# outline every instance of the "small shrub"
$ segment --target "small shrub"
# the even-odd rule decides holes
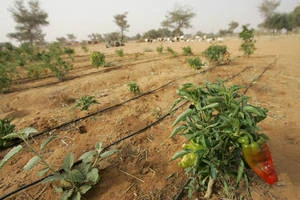
[[[14,70],[14,68],[13,68],[8,64],[4,64],[0,63],[0,93],[5,92],[9,87],[12,81],[11,78],[11,74]]]
[[[13,132],[15,128],[15,125],[13,124],[11,124],[12,119],[4,118],[5,119],[0,119],[0,149],[6,146],[6,141],[3,137]]]
[[[131,82],[127,84],[128,90],[133,93],[135,94],[139,94],[140,92],[139,86],[138,86],[136,82]]]
[[[37,63],[33,63],[35,64],[31,64],[27,69],[28,73],[27,73],[29,77],[33,78],[38,79],[42,73],[45,73],[45,66],[41,64]]]
[[[170,53],[174,58],[175,56],[176,58],[177,54],[171,47],[167,47],[167,52]]]
[[[186,60],[187,62],[190,66],[191,67],[196,70],[202,69],[200,68],[205,65],[203,64],[205,63],[202,63],[201,59],[197,56],[198,57],[191,58],[187,58]]]
[[[160,55],[163,51],[164,47],[161,45],[157,47],[156,50]]]
[[[104,54],[101,53],[97,51],[95,51],[91,53],[90,58],[91,61],[93,66],[96,66],[94,67],[99,68],[100,65],[104,65],[105,61],[105,57]]]
[[[210,63],[215,65],[226,64],[230,63],[230,55],[228,51],[227,50],[227,46],[223,45],[212,45],[206,49],[203,53],[203,54],[205,57]]]
[[[241,50],[245,53],[243,54],[249,57],[252,53],[253,54],[256,49],[255,46],[254,33],[254,29],[248,29],[247,26],[243,26],[243,30],[239,33],[239,37],[243,40],[243,44],[242,42],[240,49]]]
[[[183,52],[183,55],[186,56],[193,55],[192,50],[190,46],[187,46],[182,48]]]
[[[102,145],[99,141],[95,146],[95,150],[90,151],[85,153],[80,156],[78,160],[81,162],[75,166],[74,158],[74,154],[72,153],[67,154],[64,159],[61,168],[63,169],[61,172],[54,168],[53,167],[53,163],[48,163],[43,156],[43,154],[47,145],[56,138],[54,135],[44,140],[39,149],[36,149],[30,144],[29,139],[30,135],[37,132],[34,128],[27,128],[17,132],[15,132],[5,136],[4,139],[20,139],[24,141],[30,152],[34,155],[27,163],[23,168],[23,170],[29,170],[39,164],[44,166],[37,174],[38,176],[42,176],[46,174],[50,171],[53,175],[46,178],[41,183],[46,183],[51,182],[56,192],[61,193],[60,199],[65,200],[72,199],[76,199],[80,200],[83,195],[92,188],[92,186],[98,183],[99,179],[99,171],[97,167],[99,164],[99,162],[114,154],[118,150],[112,150],[104,152],[103,151]],[[11,149],[0,162],[0,169],[12,158],[22,150],[22,145],[19,145]]]
[[[119,49],[115,50],[115,52],[119,57],[123,57],[124,56],[124,52],[123,49]]]
[[[88,110],[91,105],[95,104],[99,104],[99,102],[97,102],[94,98],[96,97],[92,96],[83,96],[81,97],[77,100],[76,101],[74,108],[79,108],[77,107],[81,108],[81,111],[85,110],[86,111]]]

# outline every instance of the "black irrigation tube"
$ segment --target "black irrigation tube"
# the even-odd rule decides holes
[[[115,145],[127,139],[132,137],[145,131],[153,126],[157,125],[159,123],[167,117],[178,110],[180,108],[184,106],[189,102],[187,101],[186,101],[171,112],[169,112],[155,121],[141,129],[130,134],[120,139],[115,141],[103,148],[103,150],[106,150]],[[45,179],[53,175],[54,174],[50,174],[29,184],[23,186],[1,197],[0,196],[0,200],[6,199],[7,198],[23,190],[28,188],[41,182]],[[212,67],[203,71],[195,73],[181,77],[178,78],[165,84],[166,85],[170,84],[176,81],[177,80],[202,73],[210,71],[217,67]],[[181,197],[184,190],[185,185],[187,185],[188,184],[190,180],[188,180],[177,196],[179,198]],[[253,66],[249,66],[245,68],[240,72],[236,74],[240,74],[248,69],[249,69]],[[232,76],[225,80],[228,81],[236,77],[236,75]],[[81,162],[77,160],[74,164],[75,166],[79,164]],[[134,99],[138,99],[141,95],[138,96],[133,98]],[[128,102],[132,100],[132,99],[125,101]],[[148,94],[152,93],[149,90]],[[60,168],[59,172],[63,170],[61,169]],[[121,104],[125,103],[123,102],[124,103],[119,103]],[[159,87],[162,88],[162,87],[163,86]],[[158,90],[158,89],[159,88],[155,89]],[[109,108],[106,109],[109,110]]]
[[[268,64],[258,76],[251,80],[252,81],[248,84],[243,92],[244,96],[253,85],[255,81],[259,80],[266,71],[272,67],[270,66],[273,66],[277,61],[277,57],[272,63]],[[174,198],[174,200],[180,200],[183,194],[184,190],[184,187],[185,189],[186,185],[188,185],[191,180],[189,177],[188,179],[185,184],[184,184],[180,190],[176,195]],[[236,74],[231,77],[223,81],[226,82],[236,77],[237,76]]]
[[[49,78],[55,78],[55,75],[51,74],[49,75],[43,76],[37,79],[27,78],[20,79],[18,80],[14,80],[13,83],[14,85],[18,85],[31,82],[43,80]],[[90,67],[94,67],[90,64],[88,64],[74,68],[75,69],[70,72],[74,73],[77,73],[83,71],[85,68]],[[121,66],[116,66],[119,67],[123,67],[143,63],[141,62],[135,62],[137,63],[128,64],[124,64]],[[150,58],[152,62],[154,59],[150,57],[145,57],[147,58],[140,59],[139,61],[147,62]],[[5,93],[10,93],[18,91],[21,91],[19,90],[12,90]],[[163,58],[163,56],[156,56],[155,59]],[[55,83],[59,83],[59,81],[55,81]],[[130,59],[125,60],[126,61]],[[111,63],[115,61],[110,62]],[[123,59],[122,61],[124,61]],[[76,63],[78,63],[77,61]],[[112,68],[111,66],[110,68]],[[70,78],[72,78],[71,76]],[[66,80],[68,80],[67,78]],[[28,87],[27,89],[29,89]],[[21,90],[23,90],[22,88]]]
[[[58,84],[64,82],[70,81],[79,78],[86,77],[91,75],[105,73],[115,70],[140,64],[149,63],[154,61],[158,61],[161,60],[161,57],[154,59],[148,59],[142,62],[135,63],[118,66],[105,68],[103,70],[89,73],[88,74],[80,75],[75,76],[67,78],[63,81],[56,81],[40,85],[32,87],[23,88],[19,89],[15,89],[9,90],[4,92],[4,94],[6,94],[23,91],[30,89],[32,89],[44,87]],[[169,58],[173,58],[173,56],[169,56],[171,57],[166,57]]]
[[[74,119],[70,121],[66,122],[54,127],[43,131],[32,136],[33,138],[44,134],[54,130],[59,129],[61,128],[85,119],[102,113],[107,111],[112,110],[129,102],[144,96],[148,95],[157,91],[177,81],[178,80],[192,76],[193,76],[207,72],[212,70],[216,68],[216,66],[214,66],[199,72],[190,74],[180,77],[179,77],[164,84],[157,88],[146,92],[129,99],[119,103],[105,108],[94,112],[82,117]],[[23,142],[20,140],[16,140],[16,141],[0,149],[0,152],[6,149],[10,148],[19,144]],[[252,67],[253,66],[248,66],[242,71],[244,71]]]

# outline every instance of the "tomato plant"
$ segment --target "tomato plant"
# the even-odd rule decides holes
[[[215,65],[225,64],[229,64],[230,62],[230,54],[227,50],[227,46],[223,45],[210,45],[203,53],[203,54],[208,61],[212,64]]]
[[[181,124],[175,128],[169,137],[173,137],[178,134],[185,137],[189,144],[183,144],[183,149],[175,154],[170,160],[174,160],[178,158],[182,158],[179,164],[189,175],[191,179],[188,188],[190,198],[193,191],[207,189],[205,197],[209,197],[214,181],[222,184],[225,192],[228,196],[238,187],[242,178],[247,185],[249,179],[246,170],[246,162],[256,172],[262,172],[267,179],[269,184],[276,182],[277,176],[272,163],[271,154],[262,146],[266,144],[267,137],[263,133],[259,133],[260,129],[256,124],[266,118],[267,109],[254,106],[248,103],[249,97],[240,94],[239,90],[243,87],[235,85],[228,88],[220,81],[216,83],[206,83],[201,86],[196,86],[189,83],[182,86],[177,92],[180,98],[175,101],[171,109],[183,100],[187,100],[190,104],[189,108],[179,115],[172,125],[175,126]],[[262,178],[261,173],[256,173]]]

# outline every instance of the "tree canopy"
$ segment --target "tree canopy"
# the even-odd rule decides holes
[[[280,5],[280,0],[276,1],[278,0],[263,0],[263,1],[259,7],[258,7],[261,14],[265,19],[271,16],[275,13],[276,8]]]
[[[28,8],[24,6],[24,1],[22,0],[16,0],[15,3],[14,8],[8,10],[12,13],[12,14],[14,21],[18,24],[15,26],[16,32],[7,34],[9,35],[7,36],[20,42],[27,42],[32,45],[35,43],[40,43],[44,41],[44,36],[46,35],[42,33],[41,26],[44,26],[49,24],[48,20],[47,22],[48,15],[45,11],[41,10],[39,2],[36,0],[32,0],[28,1]]]
[[[124,31],[128,31],[128,29],[130,26],[128,23],[126,17],[127,19],[127,16],[128,12],[126,12],[122,14],[118,14],[114,16],[114,21],[118,27],[119,27],[121,31],[120,30],[121,36],[121,43],[123,43],[124,35]]]
[[[196,15],[191,9],[187,8],[176,8],[172,11],[168,12],[168,13],[165,17],[167,18],[160,24],[165,28],[169,28],[173,29],[173,34],[176,35],[182,35],[183,33],[182,29],[184,29],[192,27],[190,22],[192,18],[196,16]]]

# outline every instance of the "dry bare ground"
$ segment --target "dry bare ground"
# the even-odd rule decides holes
[[[95,69],[89,63],[86,55],[78,48],[74,71],[69,75],[69,79],[63,82],[58,82],[53,78],[49,77],[35,81],[29,81],[13,85],[11,93],[0,95],[0,118],[8,116],[15,116],[14,122],[19,129],[30,126],[42,131],[71,120],[87,115],[87,112],[71,109],[76,99],[84,95],[94,95],[100,104],[92,106],[89,113],[120,103],[135,96],[127,90],[126,84],[131,81],[135,81],[140,87],[142,93],[153,90],[167,83],[163,88],[114,108],[43,135],[34,139],[34,144],[38,145],[50,134],[58,134],[58,139],[51,143],[45,153],[46,159],[60,166],[63,158],[68,152],[74,152],[76,157],[93,148],[95,142],[101,141],[105,146],[133,132],[143,128],[168,112],[169,107],[176,98],[176,89],[185,83],[190,82],[200,84],[207,80],[213,81],[218,78],[225,79],[241,71],[248,66],[252,66],[240,75],[227,82],[226,85],[238,84],[246,85],[261,73],[264,68],[275,61],[269,70],[251,87],[247,93],[251,97],[251,103],[265,107],[269,109],[268,117],[260,124],[264,133],[270,137],[269,144],[279,179],[278,183],[268,186],[252,174],[251,185],[253,199],[289,200],[300,199],[300,134],[299,116],[300,105],[298,101],[300,97],[300,36],[281,36],[279,37],[257,37],[257,50],[254,55],[249,58],[243,58],[239,48],[241,41],[237,38],[227,38],[224,42],[229,48],[233,61],[230,65],[220,66],[208,72],[183,78],[179,77],[195,73],[185,62],[186,57],[182,56],[182,47],[189,45],[195,54],[199,54],[210,45],[206,43],[163,43],[164,47],[170,46],[178,53],[179,57],[173,57],[166,53],[160,55],[155,50],[159,43],[139,43],[131,42],[122,47],[126,56],[122,58],[117,57],[114,52],[116,48],[105,49],[104,44],[89,46],[90,50],[99,50],[105,54],[108,60],[114,63],[113,67]],[[173,199],[184,184],[187,178],[182,169],[177,168],[177,161],[168,162],[169,158],[181,148],[185,138],[178,136],[173,139],[167,138],[172,130],[172,123],[176,117],[183,109],[180,110],[141,133],[124,141],[113,147],[119,149],[119,153],[111,157],[101,165],[101,181],[84,198],[93,200],[106,199]],[[39,166],[28,172],[21,170],[31,156],[30,152],[24,151],[0,170],[0,197],[37,179],[36,172]],[[7,199],[58,199],[57,195],[52,190],[50,185],[37,184],[12,196]],[[220,188],[213,191],[213,199],[223,199],[223,192]],[[8,150],[0,152],[1,160]],[[79,131],[83,126],[87,132]]]

